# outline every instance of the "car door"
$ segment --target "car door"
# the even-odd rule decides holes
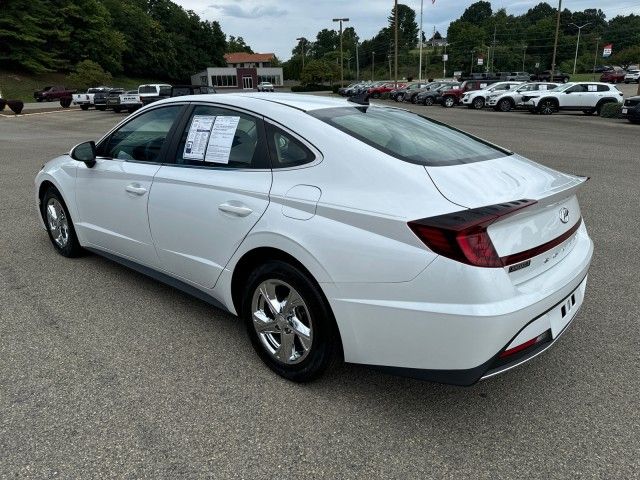
[[[172,145],[172,163],[162,166],[156,174],[149,200],[149,216],[151,232],[161,262],[166,271],[179,278],[207,288],[213,287],[227,262],[268,206],[272,177],[262,119],[246,112],[209,104],[196,104],[185,118]]]
[[[586,89],[583,84],[577,84],[565,90],[563,94],[563,98],[561,98],[560,107],[567,109],[579,109],[584,106],[585,102],[585,97],[584,99]]]
[[[167,140],[174,124],[184,109],[185,105],[172,105],[153,109],[136,116],[106,137],[98,146],[96,164],[91,168],[79,163],[76,179],[76,202],[79,214],[79,220],[76,225],[80,235],[91,246],[117,254],[148,266],[157,267],[159,262],[151,237],[147,213],[147,204],[153,177],[159,169],[167,147]]]

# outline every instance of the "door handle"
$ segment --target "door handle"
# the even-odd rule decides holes
[[[135,184],[130,184],[125,187],[125,190],[130,193],[137,195],[144,195],[147,191],[147,189],[139,185],[140,184]]]
[[[231,214],[239,217],[243,217],[247,216],[252,213],[253,210],[243,205],[235,205],[228,203],[224,203],[219,205],[219,210],[223,212]]]

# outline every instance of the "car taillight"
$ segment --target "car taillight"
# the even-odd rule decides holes
[[[504,259],[498,255],[487,231],[488,226],[498,220],[536,203],[536,200],[523,200],[466,210],[409,222],[408,226],[426,246],[439,255],[470,265],[489,268],[500,268],[505,266]]]

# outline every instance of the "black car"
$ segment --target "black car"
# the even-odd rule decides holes
[[[425,90],[417,95],[414,103],[423,105],[428,106],[441,103],[442,101],[442,94],[443,92],[452,88],[459,88],[460,84],[457,82],[443,82],[438,86],[429,90]]]
[[[549,70],[544,71],[531,75],[531,81],[550,82],[555,82],[568,83],[570,79],[570,75],[557,71],[552,72]]]
[[[113,109],[115,113],[119,113],[124,109],[120,105],[120,95],[126,92],[121,88],[115,88],[110,90],[106,100],[106,104],[105,109]]]
[[[205,85],[173,85],[170,92],[170,97],[174,97],[191,95],[206,94],[213,94],[217,93],[214,87],[209,86]]]
[[[608,65],[598,65],[594,67],[593,72],[596,73],[603,73],[608,71],[613,70],[613,67]]]
[[[111,87],[107,87],[100,91],[95,93],[94,98],[94,105],[96,109],[102,111],[106,110],[107,106],[107,99],[110,92],[115,89]],[[122,89],[114,88],[117,90],[121,90]]]
[[[419,88],[408,91],[406,93],[404,96],[403,101],[411,103],[416,103],[417,96],[422,93],[439,87],[443,82],[431,82]]]
[[[629,122],[636,124],[640,124],[640,96],[635,96],[626,99],[623,105],[622,110],[622,115],[629,120]]]
[[[403,88],[400,88],[391,92],[390,93],[390,98],[397,102],[404,102],[405,96],[410,95],[415,92],[427,86],[429,82],[418,82],[416,83],[412,83]]]

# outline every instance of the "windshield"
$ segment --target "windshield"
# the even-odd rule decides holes
[[[140,86],[138,90],[138,93],[144,94],[149,93],[157,93],[157,91],[156,86],[150,85],[142,85],[144,86]]]
[[[399,109],[373,106],[375,107],[345,107],[322,109],[308,112],[313,116],[365,143],[383,152],[402,160],[426,166],[440,166],[455,165],[503,157],[511,153],[458,130],[422,116]]]

